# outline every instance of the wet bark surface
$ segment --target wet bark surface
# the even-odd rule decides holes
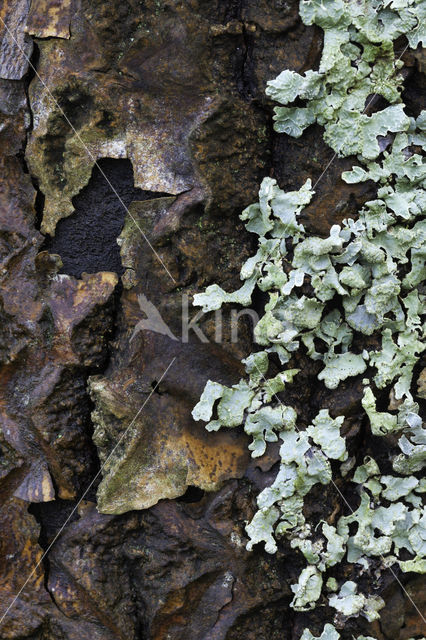
[[[298,188],[309,177],[317,180],[333,155],[314,126],[299,141],[272,132],[272,106],[264,95],[265,82],[286,67],[301,72],[316,65],[321,48],[321,31],[301,24],[295,0],[159,0],[108,2],[97,0],[3,0],[0,39],[0,279],[0,413],[0,617],[12,604],[0,626],[0,639],[298,640],[305,625],[315,632],[332,619],[332,610],[322,606],[310,615],[290,610],[291,590],[305,562],[283,541],[273,557],[260,548],[247,552],[244,526],[254,513],[256,495],[276,474],[277,450],[273,446],[255,463],[248,457],[246,436],[240,428],[210,434],[190,416],[207,379],[236,383],[243,373],[240,361],[252,349],[250,320],[240,320],[238,343],[231,342],[232,316],[223,313],[223,337],[219,341],[213,313],[203,317],[186,339],[181,315],[195,316],[191,296],[215,281],[229,291],[238,286],[240,265],[253,249],[253,240],[237,218],[242,209],[256,199],[259,182],[266,175],[276,177],[281,188]],[[322,408],[329,407],[333,416],[346,414],[345,430],[351,455],[360,460],[369,453],[386,458],[385,438],[377,445],[360,416],[361,380],[353,379],[332,393],[316,380],[315,364],[298,355],[301,372],[287,399],[298,411],[302,427]],[[346,185],[339,175],[353,164],[348,159],[334,161],[317,186],[317,196],[303,214],[306,228],[322,236],[374,194],[370,184]],[[404,640],[424,632],[420,618],[394,578],[385,574],[378,587],[387,604],[380,623],[368,626],[365,620],[349,620],[341,631],[344,640],[361,631],[383,640]],[[346,509],[334,487],[315,488],[305,500],[306,515],[315,522]],[[424,57],[418,52],[405,54],[407,101],[413,115],[418,110],[424,85]],[[169,329],[169,334],[143,329],[145,299],[155,305]],[[420,578],[407,575],[400,578],[421,609],[425,594]],[[358,497],[341,487],[355,509]]]

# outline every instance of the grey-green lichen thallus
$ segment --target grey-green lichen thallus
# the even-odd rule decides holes
[[[207,430],[243,425],[250,438],[252,457],[263,456],[268,442],[281,441],[280,467],[274,482],[257,496],[258,510],[246,528],[249,549],[261,541],[269,553],[277,551],[277,539],[282,535],[305,556],[307,564],[293,588],[292,608],[302,612],[328,602],[340,619],[363,614],[369,622],[377,619],[384,602],[378,595],[360,593],[356,582],[323,578],[325,571],[343,562],[367,576],[393,566],[405,571],[426,572],[426,521],[421,498],[426,482],[418,476],[426,461],[425,435],[413,396],[412,371],[425,347],[421,316],[425,311],[425,296],[420,292],[426,250],[424,149],[426,133],[426,111],[415,118],[407,115],[401,96],[403,64],[394,52],[394,41],[404,34],[411,49],[426,41],[426,2],[411,0],[376,0],[368,3],[339,0],[301,0],[300,14],[304,24],[316,24],[324,30],[324,47],[318,71],[308,71],[303,75],[287,70],[268,83],[267,94],[282,105],[275,108],[275,130],[298,138],[308,126],[315,122],[324,128],[324,139],[339,157],[356,156],[358,163],[341,176],[349,184],[370,180],[377,184],[376,198],[365,203],[356,216],[331,227],[328,238],[310,235],[297,218],[315,194],[310,179],[296,191],[284,192],[273,178],[263,179],[258,200],[241,213],[247,229],[259,236],[257,252],[241,266],[242,288],[230,294],[214,284],[195,296],[194,303],[209,312],[228,302],[249,305],[256,287],[269,296],[263,314],[254,331],[255,342],[262,348],[243,360],[248,376],[230,388],[209,380],[192,416],[207,423]],[[395,450],[386,476],[372,457],[365,457],[361,466],[348,456],[345,439],[339,434],[345,416],[331,417],[328,410],[322,408],[306,429],[298,430],[296,410],[276,397],[289,385],[297,383],[298,369],[285,367],[300,350],[322,365],[318,377],[328,389],[336,389],[343,380],[364,374],[362,407],[373,436],[394,435]],[[360,499],[357,509],[331,523],[307,523],[303,514],[303,499],[315,484],[334,484],[331,461],[340,478],[348,477],[356,486]],[[338,640],[340,634],[328,623],[319,639],[306,629],[300,640]],[[388,388],[391,400],[388,411],[377,411],[375,393]],[[268,374],[271,358],[278,359],[283,370],[272,377]],[[378,337],[376,350],[369,345],[369,336]],[[388,106],[377,111],[378,98]]]

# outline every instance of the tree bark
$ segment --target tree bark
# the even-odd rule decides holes
[[[207,379],[234,385],[244,373],[240,361],[251,351],[251,325],[247,317],[238,323],[238,342],[231,342],[232,316],[224,312],[221,340],[213,313],[202,318],[187,338],[181,316],[195,317],[191,296],[215,282],[230,292],[239,286],[239,265],[252,253],[253,241],[238,218],[243,208],[255,201],[262,177],[275,177],[282,189],[298,189],[309,176],[316,182],[333,156],[315,125],[297,141],[272,130],[272,104],[263,93],[267,82],[285,68],[302,72],[318,63],[322,41],[321,30],[301,24],[296,0],[123,0],[119,2],[99,0],[4,0],[0,8],[1,316],[0,555],[1,639],[299,640],[305,625],[318,632],[333,615],[325,606],[308,615],[290,609],[291,590],[305,562],[282,541],[276,555],[246,550],[245,524],[255,512],[257,493],[273,479],[279,452],[273,445],[259,461],[249,459],[246,434],[239,428],[210,434],[190,417]],[[332,393],[317,381],[314,363],[299,356],[300,377],[290,399],[307,425],[322,405],[346,417],[346,437],[361,457],[376,446],[360,416],[361,382],[348,381]],[[325,236],[331,226],[354,214],[374,193],[369,183],[348,186],[339,175],[353,165],[350,159],[336,159],[320,180],[314,202],[305,209],[302,221],[310,232]],[[403,640],[426,632],[417,613],[391,576],[380,585],[386,604],[380,624],[351,619],[341,632],[344,640],[362,632],[384,640]],[[417,114],[425,85],[424,60],[419,52],[406,52],[406,102]],[[320,487],[308,494],[305,509],[312,517],[343,513],[344,506],[333,487]],[[170,333],[146,330],[146,299],[155,306]],[[404,586],[421,607],[424,586],[408,574]]]

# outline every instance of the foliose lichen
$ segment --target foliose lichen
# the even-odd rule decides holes
[[[426,346],[420,317],[425,311],[425,298],[419,287],[425,275],[424,260],[426,256],[425,186],[426,174],[422,152],[426,139],[426,111],[415,118],[406,115],[401,97],[402,63],[395,55],[393,41],[404,34],[411,48],[426,42],[426,2],[410,0],[375,0],[367,3],[342,0],[300,0],[300,14],[304,24],[316,24],[324,30],[324,46],[319,70],[300,74],[287,70],[268,83],[267,94],[283,106],[275,107],[275,130],[297,137],[315,121],[324,128],[324,139],[340,157],[356,155],[359,163],[341,176],[348,184],[371,180],[377,184],[377,196],[363,205],[357,217],[332,226],[326,239],[308,234],[297,217],[315,195],[309,179],[297,191],[283,192],[274,179],[264,178],[259,191],[259,202],[248,206],[241,216],[248,230],[258,236],[258,251],[241,266],[242,288],[231,294],[214,285],[194,297],[194,303],[209,312],[228,302],[249,305],[255,287],[268,294],[263,316],[254,329],[255,342],[262,348],[243,360],[248,377],[230,388],[209,380],[192,417],[206,421],[208,430],[242,425],[252,440],[249,446],[253,457],[263,456],[268,442],[281,441],[279,471],[272,485],[264,489],[257,498],[258,510],[246,528],[249,549],[261,541],[269,554],[277,551],[277,538],[283,536],[303,554],[308,564],[293,587],[292,608],[304,611],[315,607],[322,596],[325,570],[345,560],[368,573],[372,565],[387,568],[397,563],[403,571],[426,572],[426,521],[421,498],[426,483],[415,476],[426,464],[426,435],[411,390],[414,367]],[[395,475],[382,475],[378,463],[369,457],[353,471],[352,481],[357,484],[361,503],[352,514],[340,517],[335,526],[323,522],[314,529],[303,515],[303,500],[315,484],[333,483],[330,459],[345,463],[348,453],[340,430],[345,416],[332,417],[328,410],[321,410],[306,429],[299,431],[296,411],[277,397],[300,371],[285,367],[302,345],[309,357],[323,364],[318,376],[328,389],[336,389],[343,380],[366,373],[362,405],[374,436],[397,435],[400,452],[391,460]],[[359,593],[356,583],[349,581],[334,587],[327,600],[340,616],[364,615],[369,621],[377,618],[384,603],[378,596]],[[375,390],[391,388],[396,409],[377,411]],[[354,336],[379,336],[380,349],[355,347]],[[326,625],[320,640],[337,640],[340,636],[332,625]],[[378,95],[386,99],[387,107],[370,114],[368,109]],[[270,378],[270,358],[277,356],[284,370]],[[311,640],[315,637],[306,629],[300,640]],[[311,295],[300,292],[303,284],[310,284]]]
[[[326,624],[320,636],[315,636],[307,629],[305,629],[300,639],[301,640],[339,640],[341,636],[331,624]],[[376,640],[370,636],[358,636],[355,640]]]

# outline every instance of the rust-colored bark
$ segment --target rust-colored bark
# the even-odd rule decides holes
[[[238,429],[209,434],[189,416],[208,378],[231,384],[241,377],[240,359],[250,351],[250,326],[241,322],[238,344],[230,343],[230,318],[224,318],[224,343],[215,343],[213,320],[208,316],[199,323],[209,343],[191,333],[188,343],[146,330],[132,335],[141,314],[137,296],[144,294],[158,308],[174,335],[180,338],[182,301],[215,281],[231,291],[238,283],[239,266],[253,246],[238,218],[241,209],[255,200],[261,177],[273,174],[283,188],[298,188],[307,177],[318,178],[332,155],[314,126],[298,141],[272,133],[271,107],[264,95],[265,82],[284,68],[303,70],[316,64],[322,35],[299,21],[296,0],[159,0],[108,2],[101,0],[2,0],[0,30],[0,236],[1,240],[0,413],[0,617],[13,602],[0,627],[0,639],[169,640],[298,640],[308,618],[289,609],[291,589],[304,562],[283,544],[276,556],[246,551],[244,525],[253,513],[256,494],[274,477],[275,447],[255,463],[248,458],[246,436]],[[316,202],[306,209],[304,225],[323,235],[372,195],[368,185],[346,185],[338,177],[352,162],[336,160],[318,186]],[[397,584],[390,581],[381,585],[387,604],[380,623],[368,629],[361,620],[349,621],[341,637],[367,630],[381,640],[403,640],[422,631],[419,618]],[[359,418],[360,388],[348,384],[326,398],[331,408],[350,416],[345,426],[348,439],[364,439]],[[110,246],[100,246],[96,230],[106,207],[113,207],[121,232],[121,274],[111,268]],[[326,390],[315,382],[315,373],[306,363],[293,399],[302,417],[323,400]],[[421,55],[407,54],[407,101],[414,109],[425,83]],[[114,193],[100,196],[93,168],[99,158],[116,159],[108,178],[122,201],[130,194],[127,214]],[[101,270],[87,274],[79,233],[85,233],[84,207],[97,212],[84,251],[100,251]],[[343,508],[336,491],[311,492],[306,508],[320,517],[325,507],[336,514]],[[78,277],[70,275],[54,250],[67,244],[78,259]],[[320,628],[330,611],[320,609],[308,619],[313,630]],[[415,590],[419,607],[424,594],[418,580],[407,578],[407,590]],[[125,157],[132,162],[134,185],[122,180]]]

